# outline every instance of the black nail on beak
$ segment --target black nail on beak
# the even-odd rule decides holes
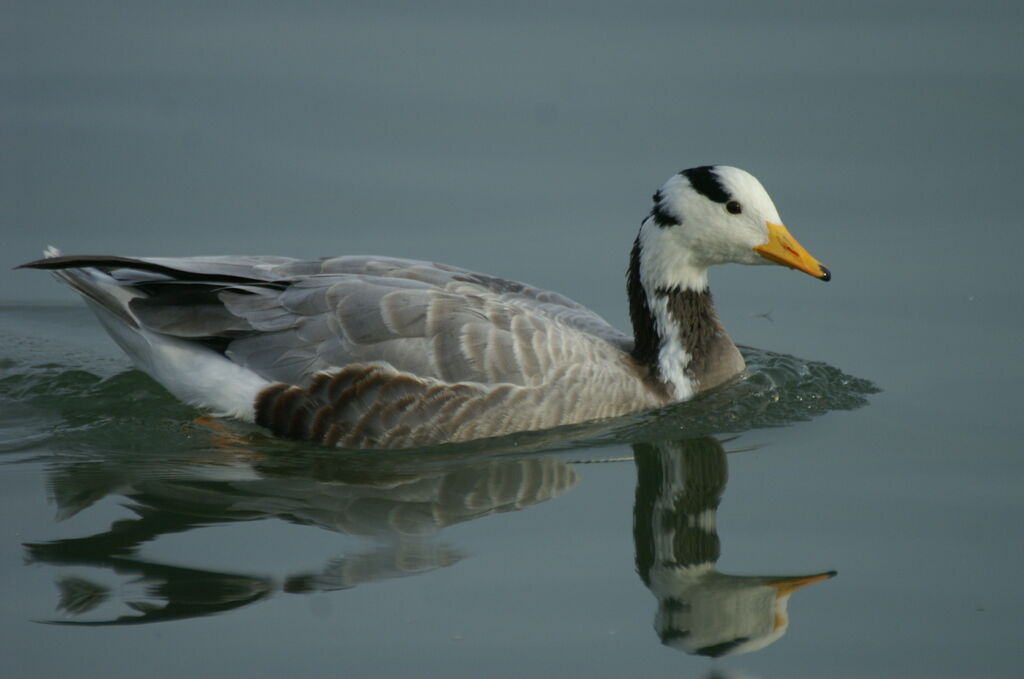
[[[826,267],[819,265],[821,270],[821,274],[820,279],[826,282],[831,281],[831,273]]]

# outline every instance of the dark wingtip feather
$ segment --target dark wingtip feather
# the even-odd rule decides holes
[[[15,269],[19,269],[34,268],[39,269],[54,268],[46,266],[50,259],[45,259],[36,260],[21,264],[12,268]]]
[[[74,268],[96,268],[107,271],[126,269],[156,273],[175,280],[200,283],[205,282],[229,284],[233,283],[254,284],[273,287],[280,285],[275,282],[242,275],[210,273],[181,269],[143,259],[110,255],[57,255],[20,265],[16,268],[29,268],[55,270]]]
[[[107,255],[59,255],[36,260],[23,264],[14,268],[30,268],[52,270],[87,267],[151,269],[156,266],[136,259]],[[167,267],[158,267],[165,270]]]

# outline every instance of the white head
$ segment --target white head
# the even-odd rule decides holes
[[[706,269],[712,265],[725,263],[758,264],[776,263],[798,269],[823,280],[830,280],[830,273],[805,251],[786,230],[770,197],[757,179],[741,169],[727,166],[703,166],[685,170],[670,178],[654,196],[652,212],[642,225],[639,238],[641,249],[641,277],[649,290],[657,287],[701,290],[707,286]]]
[[[652,572],[651,589],[660,601],[655,626],[663,643],[688,653],[717,657],[751,652],[772,644],[787,632],[789,621],[787,606],[790,595],[796,590],[835,576],[835,571],[802,576],[737,576],[720,573],[716,570],[671,567]]]

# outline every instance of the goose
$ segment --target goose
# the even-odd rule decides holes
[[[181,400],[219,416],[254,422],[280,436],[341,448],[411,448],[474,440],[616,417],[677,402],[732,379],[745,369],[743,358],[719,321],[708,286],[708,268],[721,263],[780,264],[828,282],[832,275],[789,234],[762,183],[745,171],[731,166],[699,166],[674,174],[653,196],[653,206],[633,242],[626,276],[633,335],[621,332],[591,310],[558,293],[440,263],[388,257],[343,256],[314,260],[267,256],[128,257],[105,255],[64,255],[50,246],[44,258],[21,266],[49,270],[84,298],[111,336],[141,369]]]

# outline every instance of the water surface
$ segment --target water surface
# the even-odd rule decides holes
[[[0,236],[0,462],[3,676],[95,675],[172,677],[220,672],[249,676],[477,676],[1016,677],[1021,670],[1022,587],[1020,406],[1022,319],[1018,257],[1024,246],[1018,207],[1024,90],[1020,3],[860,3],[848,9],[797,2],[694,5],[683,3],[336,5],[92,3],[15,4],[0,48]],[[614,423],[411,454],[345,454],[277,441],[248,426],[203,421],[130,367],[84,308],[42,272],[11,270],[52,243],[69,252],[136,254],[382,254],[434,259],[558,290],[626,327],[624,275],[628,250],[652,193],[673,171],[707,162],[741,165],[763,180],[791,232],[835,274],[828,285],[780,268],[724,267],[710,277],[724,324],[752,361],[747,379],[687,404]],[[799,583],[783,613],[763,604]]]

